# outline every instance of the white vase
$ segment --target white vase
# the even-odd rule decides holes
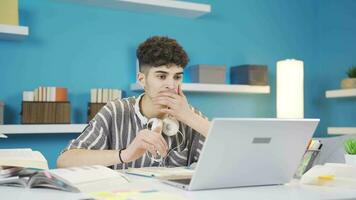
[[[345,163],[351,165],[356,165],[356,153],[355,155],[345,154]]]

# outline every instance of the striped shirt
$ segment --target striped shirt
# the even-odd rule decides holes
[[[102,150],[108,149],[113,150],[117,150],[125,148],[132,142],[140,130],[147,128],[148,119],[140,112],[139,103],[143,94],[138,97],[139,98],[131,97],[114,100],[107,103],[96,115],[89,123],[80,136],[70,142],[66,149],[63,152],[70,149],[79,149]],[[179,129],[182,134],[178,134],[170,137],[162,134],[167,143],[169,148],[168,152],[169,152],[164,164],[169,167],[178,166],[187,166],[198,160],[205,138],[193,129],[179,121]],[[126,164],[117,164],[111,167],[115,169],[121,169],[124,167],[131,167],[136,168],[154,166],[159,166],[160,163],[152,159],[145,153],[141,158]],[[201,112],[191,107],[192,110],[199,115],[205,118]]]

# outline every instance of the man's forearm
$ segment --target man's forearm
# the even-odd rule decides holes
[[[212,123],[208,120],[193,112],[193,113],[186,117],[183,123],[187,124],[187,125],[195,130],[201,134],[205,137],[207,137],[211,124]]]
[[[117,150],[96,150],[76,149],[72,149],[65,152],[62,155],[61,154],[57,160],[57,168],[68,167],[80,166],[87,165],[98,165],[109,166],[114,165],[120,163],[119,156],[119,151]]]

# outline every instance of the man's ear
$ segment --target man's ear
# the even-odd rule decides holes
[[[142,88],[145,88],[145,83],[146,79],[145,81],[146,78],[144,73],[140,72],[137,74],[137,80],[139,84],[140,84]]]

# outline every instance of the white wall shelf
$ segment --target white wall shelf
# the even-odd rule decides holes
[[[325,95],[327,99],[328,98],[334,98],[351,97],[356,97],[356,89],[341,89],[337,90],[330,90],[326,91]]]
[[[211,12],[211,7],[209,4],[195,3],[186,1],[174,0],[65,0],[69,1],[82,3],[112,8],[117,9],[133,11],[155,13],[171,15],[190,18],[196,18]]]
[[[0,39],[21,39],[27,37],[29,33],[29,28],[25,26],[19,26],[3,24],[0,24]]]
[[[29,125],[25,124],[27,125],[0,125],[0,133],[8,135],[9,134],[42,134],[61,133],[81,133],[87,125],[88,124],[33,124]]]
[[[354,89],[345,89],[331,90],[327,90],[325,93],[326,98],[339,98],[352,97],[356,97],[356,88]],[[356,127],[328,127],[327,129],[327,133],[330,135],[343,135],[356,134]]]
[[[333,135],[348,134],[356,134],[356,127],[328,127],[327,130],[328,134]]]
[[[182,86],[182,90],[185,92],[198,92],[219,93],[235,93],[256,94],[269,94],[270,92],[270,86],[259,86],[243,85],[239,85],[217,84],[211,84],[191,83],[183,83]],[[130,89],[133,91],[140,92],[138,91],[143,91],[143,88],[137,83],[135,83],[130,85]]]

